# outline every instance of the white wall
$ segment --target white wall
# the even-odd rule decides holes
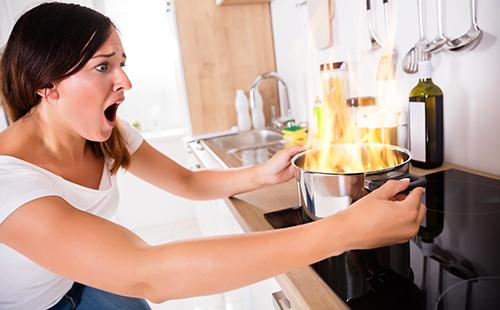
[[[49,1],[35,0],[2,0],[0,3],[0,48],[2,48],[6,42],[14,24],[17,20],[23,13],[36,6],[44,2],[48,2]],[[78,0],[74,1],[66,0],[61,0],[57,2],[77,3],[89,7],[93,8],[93,0]]]
[[[174,1],[154,0],[145,1],[125,0],[120,1],[108,0],[94,0],[95,8],[112,19],[120,31],[122,42],[128,58],[126,70],[134,87],[126,93],[127,100],[119,112],[122,117],[131,122],[138,121],[142,124],[143,130],[149,131],[169,129],[182,129],[184,134],[189,134],[191,130],[186,93],[184,83],[182,64],[178,40]]]
[[[500,106],[495,99],[500,97],[500,90],[497,75],[500,71],[500,20],[497,15],[500,10],[500,0],[477,0],[478,23],[485,32],[481,44],[473,50],[454,54],[450,53],[440,53],[433,56],[434,72],[433,79],[444,91],[445,153],[445,161],[472,168],[500,175]],[[357,95],[373,95],[377,87],[375,75],[380,57],[380,51],[370,52],[364,6],[366,0],[337,0],[335,18],[332,28],[334,35],[334,47],[320,51],[316,49],[312,40],[308,22],[307,6],[295,6],[300,0],[274,0],[271,5],[277,67],[278,72],[284,77],[290,86],[292,109],[298,119],[307,120],[315,97],[321,94],[319,71],[319,64],[326,61],[357,60],[363,65],[360,71],[362,78],[358,83]],[[395,86],[394,98],[403,104],[407,103],[407,95],[416,82],[416,76],[404,73],[401,69],[401,60],[410,47],[418,40],[418,34],[416,10],[416,0],[394,1],[390,1],[395,13],[397,26],[395,42],[399,55]],[[448,36],[454,38],[466,32],[469,27],[469,0],[443,0],[445,31]],[[437,34],[435,0],[422,0],[426,14],[424,22],[427,40],[432,40]],[[382,1],[372,0],[377,21],[377,29],[380,37],[384,38]]]

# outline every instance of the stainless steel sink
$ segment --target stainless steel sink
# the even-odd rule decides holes
[[[200,142],[228,167],[239,167],[252,165],[263,162],[270,158],[273,154],[284,147],[283,143],[285,142],[281,134],[275,131],[267,129],[261,130],[254,130],[236,133],[229,135],[204,139],[200,140]]]
[[[250,146],[258,146],[264,144],[272,144],[282,140],[282,135],[276,132],[266,129],[261,130],[255,130],[247,131],[226,136],[214,138],[205,141],[211,145],[220,148],[227,149],[228,151],[247,147]]]

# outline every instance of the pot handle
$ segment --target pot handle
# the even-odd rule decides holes
[[[422,176],[417,176],[410,173],[405,173],[403,174],[385,179],[373,180],[367,180],[365,183],[365,189],[371,192],[382,186],[386,182],[389,180],[398,180],[406,178],[410,178],[410,183],[408,187],[403,191],[397,194],[402,194],[407,195],[412,190],[417,187],[424,187],[427,183],[427,179]]]

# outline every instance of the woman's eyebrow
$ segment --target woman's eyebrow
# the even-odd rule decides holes
[[[113,56],[117,53],[113,52],[112,53],[106,54],[94,55],[96,56],[90,57],[93,58],[97,58],[101,57],[108,58]],[[125,58],[127,57],[125,53],[123,51],[122,55],[124,59]]]
[[[105,54],[101,54],[93,56],[92,58],[96,58],[103,57],[107,58],[111,57],[115,55],[115,52],[111,52],[113,53]]]

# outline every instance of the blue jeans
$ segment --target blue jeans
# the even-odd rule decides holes
[[[104,310],[109,309],[132,310],[150,310],[150,307],[144,299],[121,296],[97,289],[75,282],[72,287],[57,304],[50,308],[52,310],[68,310],[72,309],[85,310]]]

